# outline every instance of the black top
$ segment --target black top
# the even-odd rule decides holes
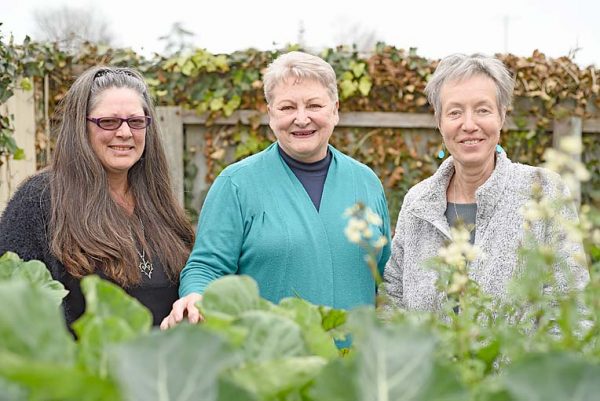
[[[49,241],[48,228],[50,217],[50,203],[49,172],[46,171],[35,175],[23,183],[11,199],[6,208],[0,221],[0,256],[7,251],[16,252],[24,261],[36,259],[44,262],[51,273],[53,279],[61,282],[70,293],[62,300],[66,321],[69,326],[83,314],[85,307],[85,302],[80,287],[79,280],[67,273],[63,264],[51,254]],[[130,295],[138,300],[152,312],[154,325],[159,325],[162,319],[169,314],[174,301],[178,299],[178,285],[170,282],[161,263],[156,259],[152,259],[153,271],[150,279],[144,275],[140,285],[123,289]],[[98,275],[103,278],[108,279],[102,272],[98,271]],[[137,267],[138,261],[131,261]]]
[[[470,243],[474,245],[475,235],[475,228],[477,209],[477,203],[461,204],[447,202],[447,208],[445,214],[449,224],[451,227],[456,225],[459,218],[466,227],[470,232]]]
[[[332,158],[332,153],[328,150],[325,158],[319,161],[311,163],[302,162],[295,159],[288,155],[278,146],[279,153],[283,159],[301,183],[305,189],[318,212],[319,209],[324,185]]]

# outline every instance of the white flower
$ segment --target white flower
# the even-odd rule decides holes
[[[380,216],[373,212],[371,209],[367,208],[366,211],[366,219],[368,223],[376,226],[380,226],[384,223],[383,222]]]
[[[579,139],[573,136],[565,137],[561,139],[559,147],[562,151],[572,154],[579,154],[582,152],[583,148],[580,137]]]
[[[380,249],[384,247],[387,243],[388,242],[386,237],[382,235],[373,243],[373,247],[376,249]]]
[[[361,235],[360,231],[356,229],[356,228],[349,225],[345,228],[344,232],[348,240],[352,243],[358,244],[361,240]]]

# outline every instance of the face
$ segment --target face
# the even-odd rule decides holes
[[[499,141],[499,136],[504,120],[504,114],[499,110],[497,102],[497,89],[493,80],[485,75],[477,75],[458,81],[451,81],[443,85],[440,94],[441,99],[440,130],[449,153],[453,155],[455,162],[469,168],[493,166],[495,154],[495,148]]]
[[[126,176],[128,171],[141,157],[145,147],[146,128],[142,129],[131,129],[125,121],[117,130],[104,130],[94,123],[88,121],[87,125],[90,142],[95,153],[110,177]],[[126,118],[145,115],[140,95],[135,91],[128,88],[110,88],[100,93],[96,106],[89,113],[88,117],[94,118],[109,117],[115,117]]]
[[[326,88],[319,82],[312,80],[304,80],[300,82],[294,82],[291,78],[276,85],[273,91],[272,101],[268,108],[270,120],[269,124],[275,135],[283,151],[296,160],[308,163],[319,161],[326,157],[328,142],[334,128],[339,121],[338,108],[338,102],[332,100]]]

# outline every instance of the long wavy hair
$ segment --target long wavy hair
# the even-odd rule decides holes
[[[144,251],[147,259],[159,260],[171,282],[177,282],[180,272],[186,261],[194,241],[194,233],[187,216],[174,197],[166,158],[152,101],[143,77],[136,70],[101,66],[88,69],[73,84],[62,101],[59,112],[62,118],[57,138],[56,147],[50,170],[51,212],[49,231],[52,252],[65,266],[68,273],[78,278],[99,270],[123,287],[131,287],[141,282],[141,273],[137,266],[140,260],[139,252]],[[128,185],[135,202],[132,216],[111,197],[106,172],[90,143],[86,120],[88,113],[97,104],[100,94],[111,88],[128,88],[138,92],[145,114],[153,119],[146,129],[145,148],[141,157],[128,171]]]

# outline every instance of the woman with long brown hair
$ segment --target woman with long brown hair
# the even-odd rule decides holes
[[[126,68],[94,67],[84,72],[74,83],[63,100],[60,111],[62,118],[51,166],[28,179],[11,199],[0,221],[0,252],[13,251],[26,260],[37,259],[45,263],[54,279],[61,281],[70,292],[62,302],[67,324],[74,322],[84,311],[84,301],[78,281],[88,274],[97,274],[116,283],[151,310],[156,325],[167,315],[177,296],[179,274],[186,261],[194,240],[193,230],[183,210],[178,204],[172,192],[167,163],[151,98],[142,76],[134,70]]]

